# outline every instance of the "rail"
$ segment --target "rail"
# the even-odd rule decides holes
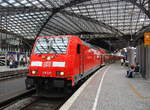
[[[28,69],[23,69],[19,70],[15,70],[9,71],[4,71],[0,72],[0,81],[3,80],[9,79],[17,77],[25,76],[28,72]]]
[[[27,90],[16,95],[4,100],[0,102],[0,110],[2,110],[14,104],[18,101],[22,99],[24,99],[28,97],[31,97],[34,93],[35,95],[35,89],[34,88],[30,90]]]

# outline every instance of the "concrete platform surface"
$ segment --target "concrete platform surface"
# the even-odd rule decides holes
[[[127,78],[125,77],[127,69],[125,67],[121,67],[119,63],[115,63],[108,66],[106,66],[99,70],[79,88],[76,92],[60,109],[61,110],[150,110],[150,82],[149,80],[145,80],[141,78]]]
[[[0,102],[1,102],[7,99],[23,92],[26,90],[25,87],[25,77],[20,77],[22,78],[18,78],[9,80],[0,81]]]
[[[26,67],[20,66],[17,68],[10,68],[7,66],[0,66],[0,72],[13,71],[26,69],[28,68],[25,66]]]

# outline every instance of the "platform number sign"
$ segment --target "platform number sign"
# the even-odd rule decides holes
[[[150,33],[144,33],[144,45],[150,45]]]

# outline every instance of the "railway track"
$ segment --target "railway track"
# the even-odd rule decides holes
[[[55,93],[55,96],[52,94],[51,98],[47,98],[43,97],[38,98],[34,103],[32,103],[24,108],[20,110],[59,110],[59,109],[76,91],[88,78],[94,74],[97,70],[95,70],[92,74],[88,76],[78,83],[78,84],[70,94],[66,94],[68,95],[61,97],[63,96],[58,97]]]
[[[43,96],[40,97],[35,94],[35,92],[22,94],[21,96],[18,96],[2,103],[1,105],[0,103],[0,110],[2,109],[3,110],[58,110],[77,89],[76,87],[71,93],[61,92],[65,90],[63,89],[59,90],[57,89],[53,89],[52,91],[47,97]]]
[[[48,97],[40,97],[35,95],[35,94],[29,97],[20,97],[20,99],[18,99],[0,108],[0,110],[2,109],[5,110],[58,110],[65,102],[73,93],[71,94],[66,94],[63,98],[62,96],[58,97],[58,95],[54,94],[57,96],[55,97],[56,96]]]
[[[67,94],[66,93],[63,95],[59,95],[62,94],[62,90],[56,90],[58,93],[55,92],[55,89],[51,95],[48,95],[51,97],[38,97],[35,95],[33,95],[27,98],[27,95],[26,98],[22,98],[18,100],[14,101],[11,103],[10,103],[3,107],[4,108],[6,108],[3,110],[58,110],[67,100],[68,98],[69,100],[70,96],[72,96],[73,93],[85,82],[92,74],[91,75],[87,77],[78,84],[71,93]],[[1,110],[1,107],[0,109]]]
[[[5,101],[0,102],[0,110],[6,109],[7,110],[8,107],[9,109],[9,105],[10,106],[17,103],[19,101],[25,98],[29,97],[34,94],[35,94],[35,90],[33,87],[33,89],[25,91],[19,94],[4,100]],[[13,110],[15,110],[14,108]],[[12,109],[11,108],[11,110],[12,110]],[[18,110],[18,109],[17,108],[17,110]]]
[[[32,103],[21,109],[22,110],[58,110],[61,106],[62,104],[63,106],[64,102],[69,98],[63,97],[65,98],[60,97],[62,98],[53,98],[55,97],[52,98],[40,97],[37,99]]]
[[[27,69],[21,69],[23,70],[10,71],[8,71],[0,72],[0,81],[9,79],[19,77],[26,76],[26,75],[28,71]]]

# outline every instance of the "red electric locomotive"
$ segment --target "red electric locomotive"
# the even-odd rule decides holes
[[[101,64],[103,64],[103,55],[101,54],[106,54],[104,50],[91,45],[83,41],[78,37],[71,35],[65,35],[63,36],[46,36],[38,37],[36,40],[31,56],[29,68],[29,72],[27,76],[26,83],[26,87],[29,88],[34,82],[34,84],[38,90],[42,89],[54,87],[71,87],[75,86],[78,82],[80,80],[88,75],[93,71],[100,67]]]

